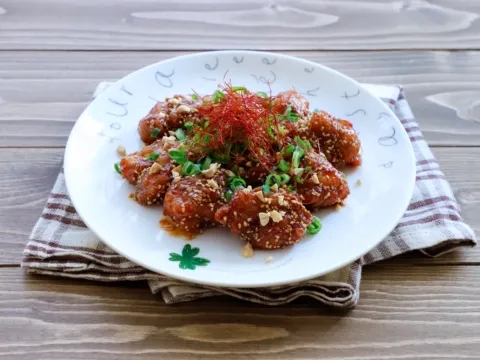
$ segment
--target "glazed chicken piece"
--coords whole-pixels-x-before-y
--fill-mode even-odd
[[[198,104],[198,100],[194,101],[191,96],[176,95],[172,98],[166,98],[165,102],[160,102],[156,104],[144,118],[140,120],[138,130],[142,141],[147,144],[151,144],[159,138],[161,138],[171,130],[175,130],[182,127],[184,122],[195,121],[197,112],[196,107]]]
[[[348,165],[357,166],[361,164],[360,147],[360,141],[352,125],[349,121],[336,118],[323,111],[318,112],[314,112],[311,117],[309,123],[309,130],[318,140],[321,148],[330,162],[335,166]]]
[[[301,116],[304,116],[308,114],[309,104],[308,100],[303,96],[299,94],[296,90],[289,90],[282,92],[278,93],[273,102],[273,111],[277,114],[284,114],[288,107],[290,106],[292,112]]]
[[[159,158],[156,160],[161,164],[168,162],[170,162],[170,160],[167,153],[164,149],[164,145],[162,140],[158,140],[150,145],[146,146],[141,150],[126,156],[121,159],[120,164],[120,168],[122,176],[132,185],[136,185],[140,176],[144,170],[152,166],[155,160],[150,160],[147,156],[154,152],[159,153]]]
[[[168,217],[180,228],[191,234],[197,234],[201,233],[203,229],[214,226],[215,222],[215,214],[218,209],[226,203],[225,193],[228,176],[226,170],[221,169],[216,172],[213,177],[207,177],[203,175],[197,175],[180,178],[180,181],[175,180],[166,193],[164,203],[164,215]]]
[[[303,204],[308,208],[312,210],[331,206],[337,204],[342,203],[345,198],[349,195],[349,189],[348,184],[342,173],[335,168],[327,159],[323,153],[318,153],[312,150],[305,155],[300,164],[302,168],[306,168],[310,167],[312,170],[306,173],[301,183],[297,183],[297,191]]]
[[[300,241],[305,234],[306,228],[314,218],[302,204],[298,196],[283,189],[265,195],[259,187],[252,190],[247,188],[235,192],[230,202],[218,210],[215,217],[218,222],[229,227],[232,232],[238,234],[244,240],[250,243],[254,249],[277,249],[292,245]]]

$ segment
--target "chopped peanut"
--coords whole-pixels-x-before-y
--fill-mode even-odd
[[[181,105],[177,107],[176,111],[179,113],[187,113],[191,112],[192,109],[189,106],[185,105]]]
[[[278,211],[274,210],[270,212],[270,217],[271,217],[273,221],[278,223],[278,222],[282,221],[283,217]]]
[[[220,167],[221,165],[217,163],[212,163],[208,169],[206,170],[201,171],[204,176],[208,178],[212,178]]]
[[[242,253],[241,253],[243,257],[249,258],[253,257],[254,254],[253,249],[250,243],[248,241],[242,250]]]
[[[361,179],[360,178],[358,179],[357,180],[355,184],[356,186],[360,186],[362,183]]]
[[[216,190],[217,188],[218,190],[219,186],[215,180],[211,179],[210,178],[207,182],[207,185]]]
[[[268,255],[265,259],[265,263],[268,264],[273,260],[273,257],[269,256]]]
[[[257,197],[257,198],[263,202],[265,202],[265,200],[264,196],[263,191],[259,190],[261,191],[258,191],[254,193]]]
[[[285,205],[284,204],[284,196],[280,195],[278,197],[278,204],[281,206]]]
[[[275,184],[271,186],[270,189],[275,192],[279,191],[278,190],[278,184]]]
[[[268,224],[270,217],[269,213],[261,212],[259,214],[260,223],[262,226],[266,226]]]
[[[120,145],[119,147],[118,145],[116,152],[117,150],[117,154],[121,157],[125,157],[126,155],[126,151],[125,147],[124,147]]]
[[[319,184],[320,182],[318,178],[318,175],[315,173],[314,173],[311,178],[314,184]]]
[[[164,169],[163,168],[160,164],[156,163],[155,163],[150,167],[149,172],[149,174],[154,174],[159,172]]]

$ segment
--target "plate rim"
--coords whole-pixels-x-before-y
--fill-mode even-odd
[[[116,247],[114,243],[106,240],[93,229],[83,215],[83,211],[76,206],[76,195],[71,195],[69,183],[70,173],[69,158],[72,151],[71,138],[81,118],[85,115],[93,102],[97,99],[108,95],[109,88],[107,89],[90,102],[78,117],[69,135],[65,149],[63,163],[65,181],[67,192],[78,215],[90,231],[115,252],[136,264],[155,273],[190,283],[217,287],[246,288],[256,288],[287,285],[310,280],[320,276],[325,275],[352,264],[380,244],[397,225],[407,209],[414,191],[416,172],[416,161],[413,147],[406,130],[397,116],[381,99],[374,95],[358,81],[340,72],[325,65],[287,54],[274,52],[247,50],[217,50],[213,51],[203,51],[191,54],[184,54],[156,62],[137,69],[114,82],[110,88],[134,76],[139,72],[146,71],[161,64],[165,64],[186,58],[193,58],[218,54],[252,54],[277,57],[321,68],[357,86],[361,90],[369,94],[383,109],[389,113],[400,129],[399,133],[406,139],[409,160],[412,169],[406,191],[410,196],[403,198],[396,216],[392,216],[392,224],[386,234],[358,256],[346,258],[336,266],[324,271],[317,272],[313,271],[309,275],[297,276],[294,279],[258,282],[253,284],[241,283],[228,283],[209,278],[203,280],[193,279],[186,273],[173,273],[166,271],[161,272],[137,259],[133,259],[126,253]]]

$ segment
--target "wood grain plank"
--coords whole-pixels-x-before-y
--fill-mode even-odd
[[[0,35],[0,49],[99,49],[150,50],[185,49],[194,50],[236,48],[292,50],[412,49],[455,49],[478,48],[480,38],[479,23],[480,4],[474,1],[464,0],[397,1],[381,0],[325,0],[321,1],[305,0],[234,0],[226,2],[219,0],[176,1],[166,0],[120,0],[116,1],[74,0],[45,0],[40,3],[36,0],[3,0],[0,9],[2,28]]]
[[[0,357],[11,360],[32,359],[83,359],[87,358],[120,360],[133,358],[138,359],[253,359],[378,359],[477,359],[480,351],[480,275],[475,267],[448,266],[436,268],[398,265],[385,267],[375,266],[366,271],[363,278],[361,299],[357,307],[349,312],[321,308],[313,301],[303,300],[283,307],[267,307],[223,298],[211,299],[169,306],[151,295],[145,287],[101,284],[84,281],[74,281],[57,278],[25,276],[21,269],[0,269]]]
[[[0,149],[0,225],[0,264],[18,264],[21,260],[21,255],[31,229],[39,216],[60,168],[62,163],[63,149]],[[480,148],[436,148],[435,153],[447,177],[450,181],[456,196],[462,206],[464,219],[473,227],[478,235],[480,232],[480,219],[478,215],[480,211],[480,173],[471,170],[480,168]],[[412,257],[389,260],[389,263],[402,262],[410,262],[428,264],[437,263],[478,263],[480,258],[480,249],[465,249],[434,260],[418,255]],[[467,158],[468,166],[461,164]]]
[[[104,52],[0,52],[0,140],[0,146],[64,146],[74,122],[90,100],[94,88],[101,80],[116,80],[143,66],[184,53],[180,52],[125,52],[121,54]],[[332,67],[363,82],[404,85],[411,105],[428,141],[434,146],[471,145],[480,145],[480,53],[476,52],[367,52],[331,53],[309,52],[287,52]]]

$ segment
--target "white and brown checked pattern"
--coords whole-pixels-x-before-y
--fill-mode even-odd
[[[459,208],[450,187],[426,143],[409,107],[402,90],[398,87],[369,85],[368,89],[391,105],[407,131],[414,148],[417,164],[417,176],[415,189],[409,208],[396,228],[380,245],[354,264],[313,280],[286,286],[257,289],[243,289],[217,288],[188,284],[153,273],[138,266],[115,253],[102,243],[86,228],[73,207],[67,195],[63,173],[60,173],[40,219],[35,226],[25,250],[23,264],[29,273],[53,275],[102,281],[149,280],[150,287],[154,293],[160,293],[166,303],[172,303],[219,295],[227,295],[248,301],[270,305],[278,305],[286,303],[303,296],[311,297],[326,305],[348,308],[355,305],[358,300],[362,265],[385,259],[413,250],[419,250],[430,256],[436,256],[452,250],[460,246],[475,246],[475,236],[471,229],[463,222],[459,214]],[[98,87],[103,89],[109,84],[102,84]]]

